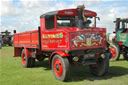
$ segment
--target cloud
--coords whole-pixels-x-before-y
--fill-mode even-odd
[[[114,8],[115,5],[114,4],[108,7],[100,8],[99,8],[98,12],[97,10],[98,15],[101,19],[100,22],[97,23],[97,26],[107,28],[107,32],[111,32],[111,34],[114,30],[115,32],[115,26],[113,21],[117,19],[115,18],[127,18],[128,12],[127,11],[128,7],[117,7],[119,6],[115,7]]]
[[[21,12],[22,11],[18,9],[20,8],[18,8],[13,5],[12,0],[2,0],[0,3],[1,4],[0,7],[1,15],[0,16],[16,16],[20,14]]]
[[[81,5],[84,4],[86,8],[87,7],[95,6],[101,4],[102,0],[72,0],[74,1],[73,4],[76,8],[77,5]]]
[[[35,8],[40,6],[39,0],[27,1],[24,0],[24,1],[21,0],[21,4],[22,4],[24,8]]]
[[[83,0],[63,1],[51,0],[46,1],[38,0],[19,0],[17,3],[13,4],[15,3],[11,0],[5,1],[2,0],[1,4],[2,4],[0,8],[1,12],[1,17],[6,16],[8,16],[6,20],[3,17],[1,20],[1,25],[2,31],[6,30],[7,29],[11,31],[14,29],[15,29],[19,32],[28,31],[38,29],[38,27],[40,24],[40,15],[50,11],[65,9],[72,8],[76,8],[77,4],[78,5],[84,4],[86,8],[97,12],[99,17],[101,18],[100,22],[98,21],[97,23],[99,27],[104,27],[108,29],[108,32],[111,32],[112,28],[114,31],[114,26],[113,22],[116,18],[117,17],[127,17],[128,13],[127,11],[128,7],[124,6],[120,7],[120,3],[122,5],[126,3],[121,2],[123,3],[118,2],[111,4],[111,2],[104,2],[101,0]],[[108,3],[111,5],[106,5],[106,3]]]
[[[8,30],[12,32],[15,28],[18,32],[21,32],[26,31],[33,30],[37,29],[40,24],[40,15],[45,12],[50,10],[48,10],[49,8],[49,2],[46,1],[45,4],[41,5],[43,3],[45,3],[38,0],[37,2],[36,0],[32,2],[30,1],[22,1],[22,0],[17,3],[23,7],[19,8],[13,4],[12,0],[8,0],[10,1],[2,1],[2,8],[3,8],[5,9],[1,10],[2,14],[1,12],[1,26],[0,24],[1,31]]]

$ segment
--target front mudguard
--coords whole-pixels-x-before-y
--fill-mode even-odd
[[[62,51],[56,51],[52,53],[49,58],[49,67],[51,67],[51,63],[53,56],[57,54],[58,55],[62,57],[66,57],[70,56],[70,55]]]

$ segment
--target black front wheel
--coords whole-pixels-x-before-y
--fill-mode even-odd
[[[60,55],[54,55],[52,61],[52,70],[54,75],[57,80],[64,81],[68,79],[69,75],[69,66],[70,66],[68,58],[64,57],[63,59]]]
[[[98,63],[91,65],[89,65],[91,73],[96,76],[101,76],[105,75],[108,71],[109,67],[109,56],[106,55],[105,58],[99,57],[96,62]]]

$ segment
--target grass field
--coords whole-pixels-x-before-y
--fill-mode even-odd
[[[70,81],[65,82],[61,82],[55,79],[54,77],[51,69],[49,69],[48,60],[46,60],[42,62],[36,62],[36,67],[32,68],[23,68],[21,64],[21,60],[20,57],[16,58],[17,57],[13,57],[13,47],[2,47],[4,48],[0,49],[0,85],[128,85],[128,61],[121,59],[118,61],[114,62],[110,62],[110,69],[108,74],[103,77],[96,77],[90,74],[88,67],[89,66],[81,67],[72,67],[71,70],[71,76],[69,80]]]

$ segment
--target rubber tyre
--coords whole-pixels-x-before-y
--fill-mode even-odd
[[[128,61],[128,53],[124,53],[123,55],[124,59]]]
[[[60,55],[54,55],[52,59],[52,71],[53,71],[53,74],[55,78],[58,80],[60,80],[60,81],[65,81],[68,80],[69,77],[69,66],[70,66],[69,61],[66,57],[63,58]],[[58,69],[59,68],[59,69]],[[58,70],[58,71],[57,71]]]
[[[109,56],[106,55],[106,57],[104,59],[100,57],[100,58],[97,59],[97,64],[91,65],[89,65],[91,73],[96,76],[104,76],[107,72],[108,74],[109,66]]]
[[[112,57],[111,57],[110,61],[114,61],[119,60],[120,54],[120,50],[118,45],[114,44],[112,45],[110,45],[110,52],[112,53]],[[115,54],[114,52],[115,50]]]
[[[34,67],[35,63],[35,59],[30,57],[31,58],[28,58],[24,49],[23,49],[21,54],[21,58],[23,67],[28,68]]]

